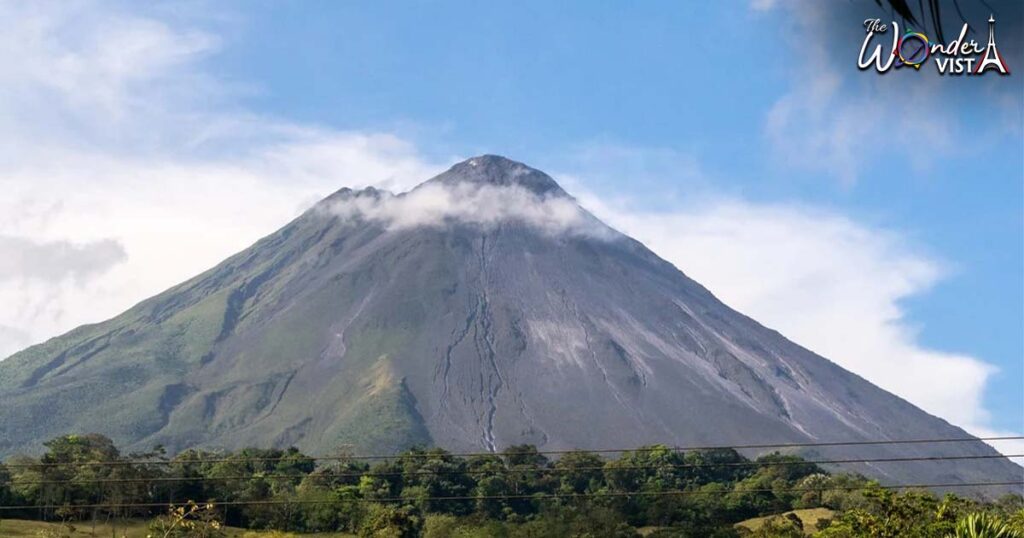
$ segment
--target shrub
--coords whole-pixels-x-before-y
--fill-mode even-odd
[[[949,535],[949,538],[1022,538],[1021,534],[999,519],[984,513],[974,513],[968,515],[957,522],[953,534]]]
[[[170,506],[168,513],[155,519],[149,526],[148,538],[221,538],[225,537],[220,520],[213,504],[200,505],[190,500],[187,504],[180,506]]]

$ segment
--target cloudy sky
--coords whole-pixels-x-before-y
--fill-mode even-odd
[[[401,192],[464,157],[496,152],[546,170],[606,222],[638,238],[734,307],[898,395],[979,435],[1024,432],[1024,177],[1024,85],[1020,3],[993,1],[1010,77],[939,77],[932,68],[879,75],[855,68],[864,17],[889,15],[865,0],[825,13],[821,3],[734,0],[729,2],[637,4],[625,12],[590,3],[521,3],[516,10],[453,2],[416,2],[386,9],[368,3],[312,2],[165,3],[0,2],[0,357],[84,323],[100,321],[242,249],[337,188],[373,185]],[[982,26],[987,14],[967,11],[969,22]]]

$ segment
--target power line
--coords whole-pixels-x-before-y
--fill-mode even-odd
[[[314,500],[305,499],[287,500],[265,500],[208,502],[216,506],[285,505],[330,505],[354,502],[372,502],[377,503],[400,502],[491,500],[513,500],[517,499],[536,500],[617,497],[681,496],[711,494],[720,495],[723,491],[695,490],[668,490],[664,491],[599,492],[583,493],[549,493],[498,495],[482,495],[414,497],[361,498]],[[1000,482],[948,483],[928,484],[877,485],[819,487],[809,488],[747,488],[731,490],[727,493],[782,493],[867,490],[875,487],[883,489],[909,489],[971,487],[1024,486],[1024,481]],[[58,505],[38,505],[24,506],[4,505],[0,506],[0,511],[43,509],[69,509],[154,508],[184,505],[191,501],[173,501],[160,503],[121,503]]]
[[[777,461],[773,462],[746,461],[742,462],[709,462],[678,464],[616,465],[612,467],[604,466],[552,467],[527,469],[522,471],[552,474],[559,474],[586,471],[713,468],[730,467],[760,467],[825,465],[871,463],[893,463],[927,461],[976,460],[983,459],[1024,458],[1024,453],[1013,455],[983,455],[904,457],[861,459]],[[20,485],[96,484],[135,483],[198,482],[265,479],[270,480],[299,480],[316,475],[309,473],[302,474],[258,474],[219,476],[202,476],[99,478],[74,478],[59,480],[42,480],[14,481]],[[380,477],[432,475],[436,476],[453,475],[480,475],[493,474],[492,470],[440,470],[419,469],[414,471],[364,472],[346,472],[322,476],[324,480],[343,478]]]
[[[298,453],[272,457],[229,457],[162,460],[120,460],[66,463],[62,462],[16,463],[4,465],[9,468],[30,467],[44,467],[68,465],[88,466],[163,465],[191,463],[197,464],[210,463],[245,462],[272,462],[290,460],[307,461],[395,460],[444,456],[461,458],[495,456],[507,457],[541,455],[562,455],[582,452],[599,454],[608,453],[648,452],[667,450],[676,452],[687,451],[740,450],[772,448],[801,448],[843,446],[926,444],[1024,440],[1024,436],[997,436],[936,439],[875,440],[795,443],[727,445],[714,446],[710,445],[698,446],[648,446],[626,449],[584,449],[519,452],[479,452],[463,453],[435,452],[431,449],[421,453],[413,452],[395,455],[363,455],[309,456]]]

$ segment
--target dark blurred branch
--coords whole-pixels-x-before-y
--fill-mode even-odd
[[[946,41],[943,25],[942,4],[943,0],[927,0],[927,4],[922,0],[918,0],[918,13],[914,12],[907,0],[873,0],[881,8],[888,6],[893,13],[900,16],[906,24],[917,26],[922,30],[926,30],[926,21],[930,21],[934,34],[939,42],[945,43]],[[950,0],[962,24],[967,22],[959,4],[959,0]],[[983,5],[991,11],[996,12],[985,0],[980,0]]]

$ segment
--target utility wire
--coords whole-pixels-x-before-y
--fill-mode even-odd
[[[534,500],[621,497],[682,496],[708,494],[721,495],[723,491],[697,490],[668,490],[664,491],[611,492],[492,495],[470,496],[399,497],[314,500],[303,499],[291,500],[265,500],[210,502],[197,504],[211,504],[215,507],[224,506],[286,505],[332,505],[353,502],[372,502],[377,503],[400,502],[490,500],[508,500],[521,499]],[[883,485],[818,487],[810,488],[748,488],[732,490],[728,493],[763,493],[845,491],[867,490],[875,487],[886,489],[1022,486],[1024,481],[1009,481],[1007,482],[990,482]],[[173,501],[161,503],[112,503],[20,506],[8,505],[0,505],[0,511],[44,509],[68,509],[154,508],[184,505],[191,501]]]
[[[345,472],[319,476],[311,473],[297,474],[261,474],[214,476],[136,477],[114,478],[74,478],[59,480],[20,480],[12,481],[20,485],[98,484],[135,483],[198,482],[266,479],[271,480],[301,480],[307,477],[321,478],[325,481],[343,478],[413,476],[426,475],[440,476],[449,475],[481,475],[494,474],[492,470],[417,469],[412,471],[364,472]],[[615,465],[610,466],[547,467],[520,469],[513,469],[512,472],[525,472],[547,474],[559,474],[586,471],[614,471],[660,469],[687,469],[737,467],[764,467],[906,462],[968,460],[1012,458],[1024,458],[1024,453],[1013,455],[990,455],[903,457],[888,458],[761,462],[754,461],[738,462],[709,462],[678,464]]]
[[[394,455],[363,455],[309,456],[298,453],[272,457],[255,457],[181,458],[170,460],[126,460],[79,462],[50,462],[5,464],[6,468],[47,467],[70,465],[85,466],[167,465],[191,463],[196,464],[238,462],[275,462],[288,460],[305,461],[398,460],[415,458],[448,457],[462,458],[491,456],[508,457],[543,455],[562,455],[574,453],[591,453],[595,454],[612,453],[647,452],[667,450],[675,452],[687,451],[738,450],[773,448],[799,448],[820,447],[954,443],[1018,440],[1024,440],[1024,436],[1000,436],[996,437],[977,437],[933,439],[877,440],[765,444],[756,444],[708,446],[649,446],[627,449],[584,449],[519,452],[484,452],[460,453],[436,452],[430,449],[422,453],[409,453]]]

